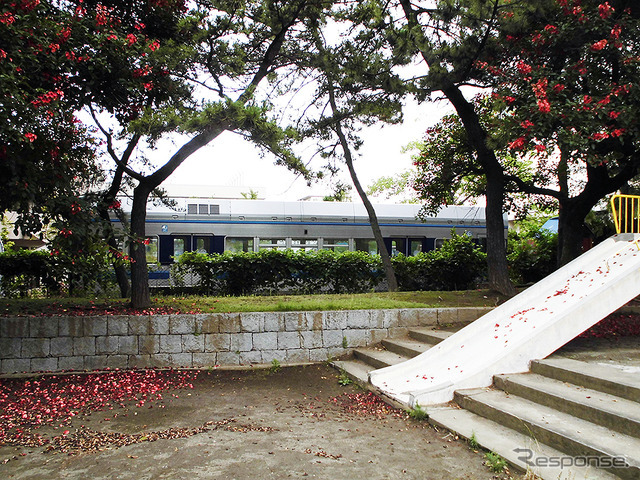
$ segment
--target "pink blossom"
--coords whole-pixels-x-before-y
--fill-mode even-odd
[[[605,48],[608,43],[609,42],[605,39],[603,39],[595,43],[590,47],[592,51],[600,51]]]

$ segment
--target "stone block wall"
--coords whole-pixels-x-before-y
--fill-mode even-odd
[[[267,364],[275,360],[282,363],[319,362],[348,353],[350,349],[380,342],[383,338],[403,335],[412,327],[472,321],[491,309],[485,308],[445,309],[360,310],[354,311],[242,313],[135,316],[49,317],[0,317],[0,373],[158,367],[209,367],[219,365]]]

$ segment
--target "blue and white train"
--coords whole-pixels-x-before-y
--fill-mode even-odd
[[[255,200],[228,200],[205,198],[174,198],[175,208],[150,206],[147,213],[146,232],[149,239],[147,258],[149,263],[170,264],[184,252],[193,251],[210,253],[235,252],[255,252],[266,249],[357,251],[378,253],[364,205],[354,203],[302,201],[286,202]],[[394,255],[401,253],[408,256],[438,248],[443,240],[450,237],[453,227],[458,234],[465,232],[480,244],[485,244],[486,228],[484,208],[459,206],[443,207],[437,215],[420,220],[416,217],[421,206],[409,204],[377,204],[375,208],[387,249]],[[507,230],[507,219],[505,215],[505,237]]]

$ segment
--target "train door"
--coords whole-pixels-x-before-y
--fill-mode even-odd
[[[385,238],[384,240],[386,248],[391,256],[395,256],[400,254],[405,255],[407,254],[407,238]]]
[[[192,240],[192,251],[203,253],[223,253],[224,249],[224,237],[219,236],[207,235],[193,235]]]
[[[159,250],[160,256],[160,264],[167,264],[172,263],[179,258],[180,255],[192,249],[191,236],[189,235],[166,235],[160,237],[160,246]]]

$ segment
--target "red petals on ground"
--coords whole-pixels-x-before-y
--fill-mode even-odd
[[[35,379],[0,379],[0,445],[5,444],[35,446],[48,443],[48,439],[33,431],[44,426],[60,427],[70,425],[74,417],[114,408],[118,406],[124,407],[126,402],[135,402],[136,408],[161,399],[164,392],[193,387],[192,383],[198,372],[185,372],[150,370],[143,371],[115,371],[82,375],[54,376]],[[69,431],[65,430],[61,436],[69,435]]]
[[[586,331],[579,335],[579,338],[613,338],[631,336],[640,336],[640,315],[612,315],[607,317]]]
[[[406,416],[405,412],[394,408],[390,406],[372,392],[362,393],[344,394],[340,396],[331,398],[330,401],[349,413],[361,416],[373,416],[377,418],[381,418],[391,415],[402,417]]]

